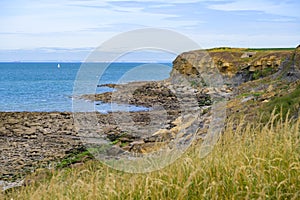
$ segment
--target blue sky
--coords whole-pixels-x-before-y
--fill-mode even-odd
[[[84,60],[88,53],[103,42],[120,33],[140,28],[166,28],[183,34],[195,41],[203,48],[208,48],[221,46],[242,47],[294,47],[300,44],[300,0],[213,0],[209,1],[203,0],[173,0],[169,1],[153,0],[138,0],[134,1],[112,0],[62,0],[58,1],[48,0],[2,0],[0,4],[0,61],[58,60],[63,61]]]

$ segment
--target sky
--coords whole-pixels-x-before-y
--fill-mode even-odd
[[[119,34],[141,28],[158,28],[171,30],[180,33],[193,40],[202,48],[210,48],[223,46],[260,48],[267,47],[295,47],[300,44],[300,0],[294,0],[173,0],[137,0],[133,1],[115,0],[62,0],[58,1],[48,0],[1,0],[0,5],[0,61],[84,61],[93,50],[104,42]],[[162,60],[173,59],[170,55],[158,57]],[[136,56],[140,58],[148,52]],[[157,52],[152,52],[155,58]]]

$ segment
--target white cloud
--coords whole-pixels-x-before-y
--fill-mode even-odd
[[[135,2],[149,2],[164,3],[176,4],[177,3],[192,3],[199,2],[208,1],[206,0],[173,0],[169,1],[155,0],[135,0]],[[106,0],[106,2],[128,2],[128,0]]]
[[[263,48],[270,48],[274,47],[275,48],[296,47],[300,42],[298,33],[286,34],[274,34],[270,35],[262,34],[231,34],[231,35],[219,33],[211,34],[207,34],[186,34],[198,42],[199,45],[203,48],[208,48],[224,46],[231,47],[240,47]]]
[[[0,1],[1,13],[0,28],[0,49],[38,48],[43,47],[60,47],[67,48],[96,47],[106,40],[119,33],[133,29],[147,27],[166,28],[183,33],[191,34],[191,38],[200,42],[204,42],[199,35],[206,35],[205,47],[210,47],[223,45],[223,43],[244,46],[250,45],[250,39],[258,45],[262,43],[273,45],[290,44],[296,41],[295,36],[300,33],[300,28],[296,28],[299,15],[299,1],[259,0],[173,0],[168,1],[156,0],[137,0],[133,1],[123,0],[63,0],[59,1],[45,0],[36,1],[28,0],[12,0],[10,1]],[[258,38],[247,34],[261,34]],[[258,16],[256,12],[241,12],[244,11],[259,11]],[[269,30],[260,29],[262,25]],[[270,32],[274,33],[272,37],[268,37]],[[234,14],[230,11],[242,11]]]
[[[63,47],[78,47],[82,47],[82,43],[86,43],[86,46],[96,46],[105,40],[107,35],[111,35],[134,28],[147,27],[172,27],[179,26],[185,23],[192,25],[188,22],[175,22],[171,24],[166,18],[175,16],[170,14],[142,12],[142,8],[130,7],[126,8],[118,6],[109,5],[100,1],[74,1],[64,0],[59,2],[47,1],[34,2],[26,1],[20,4],[14,5],[15,2],[10,3],[6,3],[5,7],[12,10],[6,14],[0,14],[1,18],[0,25],[1,28],[0,33],[2,35],[0,39],[1,48],[27,48],[56,46]],[[12,9],[20,11],[14,13]],[[131,25],[126,27],[129,23]]]
[[[261,0],[234,0],[236,1],[219,4],[214,4],[209,6],[209,8],[217,10],[226,11],[259,11],[271,14],[286,16],[295,17],[300,17],[300,11],[299,13],[300,6],[299,1],[281,1]]]

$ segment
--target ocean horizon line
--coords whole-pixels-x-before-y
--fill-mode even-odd
[[[0,61],[0,63],[171,63],[174,61],[172,60],[164,60],[160,61],[116,61],[118,62],[112,61],[103,61],[99,62],[97,61],[93,62],[91,61],[87,62],[83,61]]]

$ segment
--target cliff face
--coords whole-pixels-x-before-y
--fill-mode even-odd
[[[291,65],[290,61],[295,63],[291,64],[296,66],[300,59],[300,47],[293,49],[249,49],[227,48],[218,48],[206,50],[199,50],[182,53],[173,61],[173,69],[171,73],[171,77],[179,74],[189,78],[200,78],[202,71],[206,73],[208,69],[215,68],[223,77],[226,83],[239,84],[245,82],[262,78],[280,71],[287,63]],[[294,74],[299,72],[294,69]]]
[[[283,62],[281,69],[282,67],[283,75],[282,73],[283,79],[284,79],[290,82],[294,82],[295,81],[300,80],[300,44],[295,50],[293,54],[291,55],[290,59],[287,59],[284,64]]]

